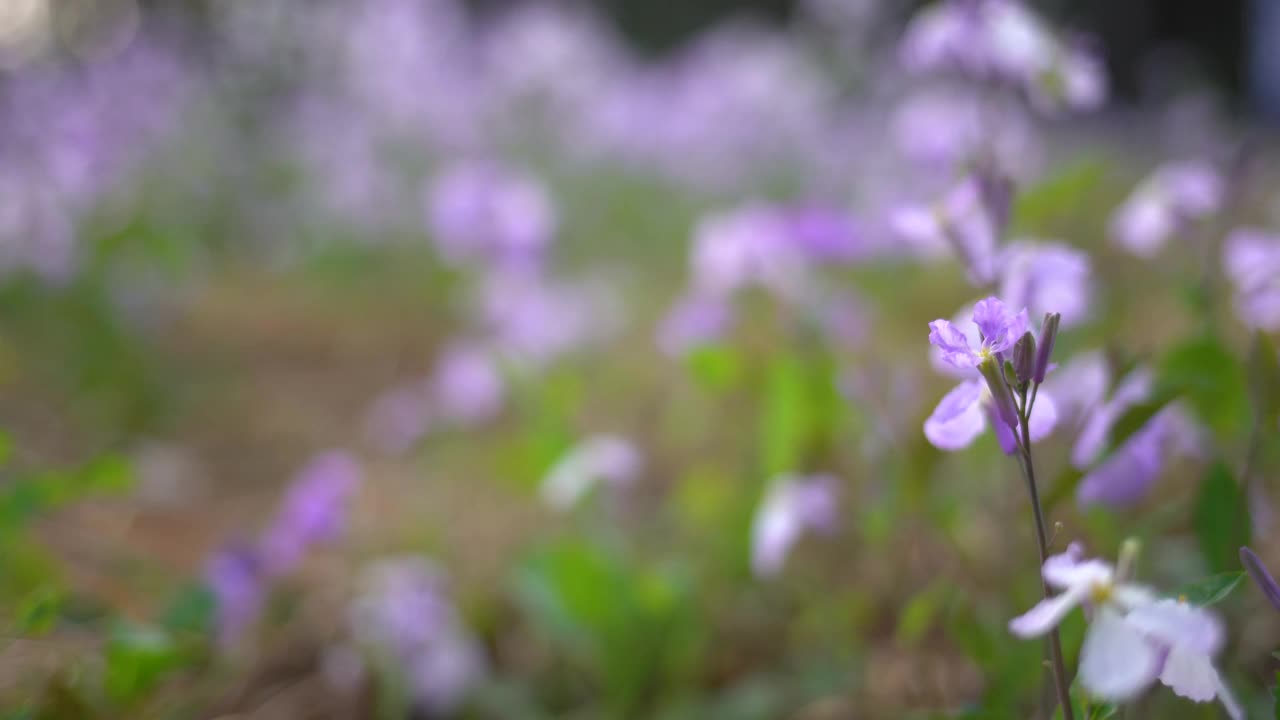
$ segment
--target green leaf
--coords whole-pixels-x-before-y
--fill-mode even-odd
[[[23,597],[15,610],[15,633],[21,635],[36,636],[45,634],[53,630],[56,625],[60,615],[64,599],[62,593],[50,587],[46,586],[37,589]]]
[[[1249,404],[1246,371],[1238,359],[1220,343],[1210,337],[1186,343],[1174,349],[1165,356],[1159,367],[1157,387],[1162,391],[1184,396],[1200,418],[1221,437],[1232,437],[1242,432],[1249,422]]]
[[[907,646],[915,646],[920,642],[933,625],[946,598],[944,587],[937,586],[918,593],[910,600],[900,614],[895,635],[897,644]]]
[[[1097,158],[1085,158],[1073,164],[1046,180],[1030,187],[1016,196],[1012,214],[1012,223],[1016,231],[1028,231],[1043,230],[1045,225],[1057,218],[1069,216],[1075,212],[1093,189],[1097,187],[1105,175],[1106,167],[1104,162]]]
[[[162,625],[172,632],[184,632],[202,634],[208,632],[212,626],[216,605],[216,600],[212,592],[205,585],[193,584],[183,589],[172,599],[162,615]]]
[[[120,705],[130,704],[138,700],[164,677],[182,664],[182,654],[168,633],[160,627],[128,623],[122,623],[113,628],[105,653],[106,665],[104,684],[108,697]]]
[[[725,345],[713,345],[694,349],[687,354],[686,361],[693,376],[706,388],[715,392],[727,390],[737,384],[743,374],[743,364],[739,356],[732,347]]]
[[[1211,467],[1201,484],[1194,511],[1193,522],[1202,553],[1210,569],[1223,574],[1238,567],[1238,548],[1247,545],[1250,539],[1250,520],[1247,501],[1244,493],[1225,464],[1219,462]]]
[[[1230,595],[1241,582],[1245,576],[1245,571],[1230,572],[1220,573],[1182,587],[1176,592],[1172,594],[1173,597],[1182,598],[1194,605],[1204,607],[1218,603]]]
[[[1260,418],[1263,423],[1273,427],[1280,416],[1280,358],[1273,343],[1267,334],[1258,331],[1254,336],[1249,361],[1249,382],[1250,394],[1259,411]]]

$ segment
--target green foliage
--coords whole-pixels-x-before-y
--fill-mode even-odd
[[[1220,602],[1230,595],[1242,581],[1246,574],[1242,571],[1220,573],[1185,586],[1170,595],[1176,598],[1184,599],[1191,604],[1204,607]]]
[[[1157,385],[1161,392],[1185,397],[1200,419],[1221,438],[1230,438],[1241,435],[1249,421],[1249,403],[1246,371],[1239,359],[1224,345],[1212,338],[1202,338],[1179,345],[1165,355],[1160,363],[1157,375]]]
[[[1210,468],[1201,483],[1194,510],[1194,525],[1202,554],[1209,568],[1215,572],[1226,573],[1238,567],[1238,549],[1250,542],[1250,518],[1246,496],[1227,466],[1219,461]]]
[[[1107,170],[1106,162],[1098,158],[1083,158],[1064,168],[1045,180],[1018,193],[1013,207],[1011,223],[1015,232],[1042,232],[1046,225],[1076,214],[1091,192],[1095,190],[1104,178]]]
[[[607,705],[624,718],[651,707],[662,694],[674,691],[698,658],[702,641],[701,625],[691,602],[692,587],[683,573],[668,568],[650,568],[626,564],[620,556],[596,545],[578,541],[563,541],[537,554],[519,570],[516,579],[516,596],[535,622],[558,647],[578,659],[581,669],[596,681]]]
[[[116,706],[126,707],[140,701],[167,675],[185,665],[189,655],[162,627],[122,622],[115,625],[110,634],[105,652],[106,669],[103,684],[107,696]]]

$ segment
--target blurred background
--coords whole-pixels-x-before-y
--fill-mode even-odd
[[[1272,499],[1280,456],[1280,374],[1271,345],[1280,326],[1280,245],[1272,128],[1280,116],[1280,3],[757,0],[559,2],[552,0],[0,0],[0,625],[0,718],[1032,718],[1047,705],[1040,644],[1011,637],[1006,624],[1040,597],[1024,482],[992,433],[926,433],[957,378],[929,353],[928,322],[961,317],[983,296],[1063,316],[1050,385],[1058,427],[1035,446],[1054,543],[1113,560],[1126,537],[1141,540],[1143,581],[1215,605],[1227,628],[1218,667],[1254,718],[1270,712],[1280,617],[1243,575],[1236,552],[1245,543],[1280,568]],[[1124,717],[1215,718],[1222,710],[1152,690]],[[1073,662],[1086,629],[1077,615],[1062,630]]]

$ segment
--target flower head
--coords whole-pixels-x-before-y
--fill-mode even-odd
[[[1118,703],[1134,698],[1158,679],[1180,695],[1200,702],[1219,698],[1234,719],[1244,718],[1240,708],[1212,665],[1212,658],[1221,649],[1222,633],[1218,620],[1205,610],[1180,601],[1159,599],[1150,589],[1118,577],[1114,566],[1099,560],[1084,560],[1081,545],[1073,543],[1065,553],[1047,558],[1042,568],[1046,584],[1061,591],[1010,622],[1010,631],[1023,638],[1042,636],[1054,628],[1077,606],[1087,605],[1090,621],[1080,654],[1079,681],[1092,696]]]
[[[1026,309],[1014,315],[1002,301],[992,296],[976,303],[972,318],[980,337],[975,348],[968,335],[947,320],[939,319],[930,323],[930,343],[941,350],[943,360],[956,369],[966,369],[975,368],[986,359],[999,356],[1013,346],[1027,330],[1028,320]]]
[[[1208,216],[1219,209],[1225,193],[1225,184],[1220,174],[1211,164],[1200,162],[1175,162],[1161,166],[1137,186],[1130,196],[1111,218],[1110,235],[1115,242],[1137,256],[1145,258],[1153,257],[1171,237],[1180,232],[1192,221]]]
[[[564,510],[573,506],[597,483],[603,481],[615,487],[630,485],[642,471],[643,459],[635,446],[626,439],[612,435],[596,435],[587,438],[568,452],[548,473],[542,482],[541,493],[545,501],[554,509]]]
[[[808,531],[834,532],[837,520],[837,481],[829,475],[807,476],[785,475],[777,478],[772,482],[756,514],[752,531],[752,568],[758,578],[771,577],[780,572],[793,545]]]
[[[467,162],[448,167],[436,178],[428,192],[428,223],[437,246],[445,260],[455,264],[478,261],[490,263],[524,265],[539,262],[553,239],[556,227],[555,210],[545,189],[534,178],[489,163]]]
[[[265,534],[260,544],[268,573],[275,576],[289,573],[297,566],[306,551],[314,545],[335,541],[345,533],[347,522],[348,506],[361,480],[361,470],[352,455],[341,451],[330,451],[317,456],[302,470],[289,488],[282,507],[275,521]]]
[[[1269,332],[1280,330],[1280,235],[1253,228],[1240,228],[1229,234],[1223,249],[1223,266],[1235,289],[1235,308],[1240,319],[1250,327]]]

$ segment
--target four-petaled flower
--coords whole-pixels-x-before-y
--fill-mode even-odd
[[[1047,635],[1077,606],[1085,606],[1090,622],[1080,653],[1079,678],[1084,689],[1097,698],[1114,702],[1129,701],[1158,680],[1179,695],[1202,703],[1218,697],[1233,719],[1240,720],[1244,715],[1211,661],[1223,644],[1221,624],[1210,612],[1181,600],[1160,599],[1149,588],[1120,578],[1115,567],[1098,559],[1083,559],[1083,548],[1075,542],[1064,553],[1047,558],[1041,571],[1047,584],[1063,592],[1044,600],[1009,624],[1011,632],[1025,638]]]

